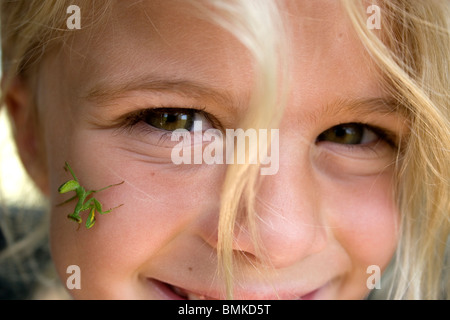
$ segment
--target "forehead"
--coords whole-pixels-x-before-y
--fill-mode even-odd
[[[204,83],[210,86],[240,92],[244,95],[249,89],[252,82],[252,57],[242,44],[232,35],[201,15],[189,1],[171,0],[153,1],[114,1],[109,17],[102,27],[90,28],[80,31],[72,38],[64,56],[65,75],[80,92],[85,92],[94,86],[102,83],[117,84],[154,75],[156,78],[179,79],[191,79],[197,83]],[[378,90],[372,75],[373,67],[338,1],[323,1],[290,1],[282,2],[282,15],[289,32],[291,48],[289,54],[291,61],[289,72],[296,88],[302,89],[293,91],[297,98],[303,100],[329,92],[331,88],[338,88],[342,94],[352,94],[356,92]]]

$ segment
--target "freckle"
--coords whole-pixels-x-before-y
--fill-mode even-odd
[[[192,267],[188,267],[188,270],[191,271],[193,270]]]
[[[150,175],[153,176],[155,175],[155,172],[151,172]]]

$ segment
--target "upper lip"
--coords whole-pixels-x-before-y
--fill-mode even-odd
[[[246,300],[287,300],[300,299],[317,291],[324,286],[318,286],[311,290],[288,290],[276,289],[270,286],[262,288],[258,288],[258,290],[252,288],[250,289],[237,286],[234,296],[235,299]],[[166,282],[160,281],[152,278],[151,280],[160,282],[168,286],[173,290],[179,291],[186,295],[192,294],[198,297],[201,297],[208,300],[216,300],[225,299],[224,295],[220,293],[220,291],[213,289],[208,290],[196,289],[188,289],[184,287]]]

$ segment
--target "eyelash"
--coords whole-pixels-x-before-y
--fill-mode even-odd
[[[398,148],[397,137],[397,135],[393,132],[389,130],[375,126],[367,124],[361,123],[363,125],[368,129],[374,132],[378,137],[378,141],[383,141],[388,144],[391,148],[396,149]],[[366,147],[370,148],[373,146],[367,145],[368,146],[362,145],[360,146],[362,147]]]
[[[185,108],[167,107],[157,107],[155,108],[142,109],[127,114],[121,117],[117,122],[117,128],[120,130],[125,130],[129,133],[136,129],[139,124],[144,122],[144,120],[149,113],[158,110],[164,110],[180,112],[186,111],[187,112],[194,112],[203,115],[214,127],[224,131],[220,121],[217,120],[217,118],[206,112],[204,107],[189,107]],[[378,138],[377,145],[382,140],[394,149],[398,148],[396,134],[389,130],[368,124],[355,122],[351,122],[349,123],[342,123],[328,129],[321,133],[321,135],[328,130],[340,126],[352,124],[356,124],[360,125],[376,134]],[[164,144],[163,143],[171,139],[172,131],[157,128],[149,124],[145,123],[145,125],[140,126],[143,133],[148,134],[153,134],[158,133],[160,136],[158,143]],[[367,149],[373,151],[374,146],[370,143],[366,144],[338,144],[350,150],[358,149],[363,150]],[[316,139],[315,144],[319,143],[319,135]]]
[[[368,130],[374,133],[378,138],[376,143],[383,141],[387,144],[394,149],[398,147],[397,139],[397,135],[393,132],[389,130],[380,127],[365,123],[359,122],[345,122],[347,123],[342,123],[334,126],[326,130],[319,135],[316,140],[316,143],[320,143],[319,137],[324,133],[329,130],[342,126],[359,125]],[[373,149],[372,143],[367,143],[365,144],[341,144],[344,146],[351,149],[356,147],[359,148],[366,148]]]
[[[208,113],[204,111],[206,109],[202,107],[178,108],[174,107],[157,107],[153,108],[141,109],[140,110],[129,113],[121,117],[116,123],[117,123],[116,127],[118,130],[125,131],[130,134],[139,126],[139,130],[145,135],[150,134],[159,134],[158,144],[163,144],[171,139],[172,131],[169,131],[162,129],[157,128],[144,122],[147,114],[156,110],[171,110],[179,112],[188,111],[202,114],[206,119],[212,123],[214,127],[221,128],[217,119],[212,116]],[[140,126],[141,123],[146,125]]]

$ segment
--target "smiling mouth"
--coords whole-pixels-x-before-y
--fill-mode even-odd
[[[159,293],[164,296],[165,299],[170,300],[219,300],[220,298],[194,292],[166,283],[153,279],[149,280],[151,281]],[[299,296],[295,296],[284,297],[281,295],[274,294],[270,296],[254,296],[242,297],[246,300],[278,300],[290,299],[301,300],[312,300],[316,298],[316,294],[319,290],[319,288],[306,294]]]
[[[204,295],[200,295],[190,292],[184,290],[184,289],[177,287],[173,286],[169,286],[172,291],[183,299],[188,300],[217,300],[210,297],[208,297]]]
[[[219,300],[215,298],[201,294],[195,293],[185,289],[163,282],[153,279],[148,279],[156,289],[165,299],[170,300]]]

